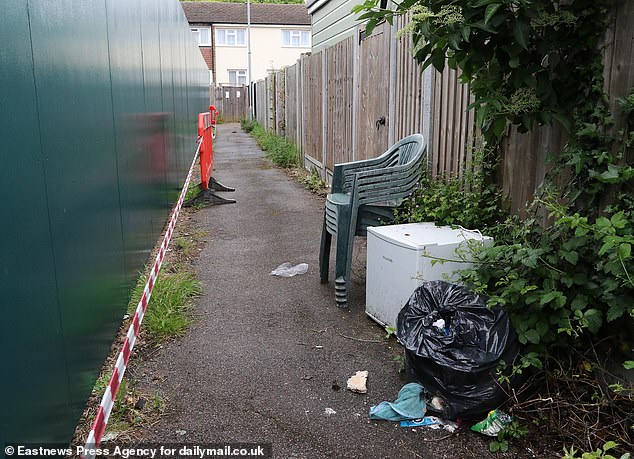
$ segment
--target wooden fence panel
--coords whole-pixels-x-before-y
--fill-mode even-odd
[[[429,152],[431,156],[431,170],[433,177],[442,176],[457,175],[463,173],[466,166],[471,157],[474,143],[474,117],[473,110],[467,111],[467,107],[472,101],[469,86],[460,83],[460,72],[446,67],[442,73],[434,72],[434,83],[432,117],[432,127],[429,144]]]
[[[355,160],[377,157],[387,149],[389,122],[388,116],[389,102],[389,64],[391,36],[391,30],[389,24],[385,24],[375,28],[372,34],[361,42],[359,52],[359,76],[356,86],[356,90],[358,94],[355,120]],[[386,124],[379,124],[380,119],[384,120]]]
[[[264,126],[266,118],[266,80],[261,80],[255,83],[255,118],[260,125]]]
[[[542,183],[548,170],[545,158],[550,154],[556,154],[564,148],[568,135],[563,129],[555,125],[551,127],[546,126],[537,128],[531,134],[520,134],[513,128],[503,144],[502,188],[514,212],[522,214],[526,205],[532,201],[534,193]],[[625,97],[634,84],[634,49],[631,45],[634,41],[634,1],[618,0],[614,5],[611,20],[611,25],[604,40],[604,50],[603,59],[604,67],[605,89],[608,94],[612,111],[615,115],[615,130],[621,129],[625,121],[617,108],[616,98]],[[629,150],[627,161],[634,161],[633,151]]]
[[[275,109],[274,116],[275,122],[274,129],[277,135],[285,136],[285,105],[286,107],[285,91],[286,83],[284,70],[281,70],[274,73],[275,85]]]
[[[520,134],[516,128],[511,128],[508,136],[504,139],[501,150],[503,156],[502,169],[502,183],[503,193],[511,207],[512,211],[521,214],[523,209],[531,200],[536,189],[541,185],[547,169],[546,160],[547,155],[561,150],[565,144],[567,137],[564,130],[557,127],[542,126],[537,128],[531,134]]]
[[[285,87],[284,100],[285,98],[285,111],[284,115],[285,121],[285,131],[287,139],[288,139],[297,145],[297,77],[298,65],[287,67],[282,71],[285,73],[284,77],[286,82]]]
[[[425,98],[431,98],[431,90],[425,91],[422,69],[412,56],[412,42],[410,34],[399,38],[395,38],[393,45],[396,49],[396,75],[394,81],[394,119],[391,120],[395,142],[413,133],[421,133],[425,131],[423,111]],[[402,16],[395,20],[395,30],[401,30],[407,23],[409,18]]]
[[[613,132],[617,132],[625,127],[625,119],[618,109],[617,98],[626,97],[634,85],[634,2],[626,0],[615,0],[611,25],[606,38],[607,47],[605,48],[604,55],[606,90],[610,96],[610,106],[615,116],[615,121]],[[634,160],[634,148],[630,148],[625,159],[631,164]]]
[[[302,91],[303,104],[302,111],[304,139],[303,146],[304,154],[320,164],[323,162],[322,115],[322,57],[321,52],[312,55],[302,57],[303,76],[302,81],[303,86]]]
[[[248,114],[248,88],[244,86],[221,86],[215,88],[215,93],[214,104],[218,110],[222,121],[227,122],[238,122],[242,119],[247,118]]]
[[[325,113],[325,139],[326,167],[332,171],[336,163],[352,161],[352,144],[353,128],[352,124],[353,78],[353,54],[354,38],[350,37],[324,50],[327,76],[325,103],[324,107]]]

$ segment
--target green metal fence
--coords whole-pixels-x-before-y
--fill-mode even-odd
[[[0,336],[0,442],[69,441],[125,311],[129,290],[161,231],[195,152],[196,114],[207,109],[209,75],[177,0],[8,0],[0,16],[0,207],[0,301],[2,330]]]

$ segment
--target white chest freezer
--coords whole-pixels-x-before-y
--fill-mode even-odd
[[[489,244],[493,242],[492,238],[483,236],[479,232],[448,227],[438,227],[433,223],[414,223],[367,228],[366,313],[382,325],[396,328],[396,320],[398,314],[416,288],[426,281],[439,280],[456,281],[455,271],[473,266],[469,262],[469,244],[476,243]]]

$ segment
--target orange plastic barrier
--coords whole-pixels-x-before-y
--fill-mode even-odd
[[[202,139],[200,150],[201,183],[202,190],[208,189],[213,167],[213,149],[212,126],[212,112],[205,112],[198,115],[198,134]]]

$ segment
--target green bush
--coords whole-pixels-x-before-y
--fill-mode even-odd
[[[508,214],[501,206],[501,192],[495,184],[489,182],[486,177],[492,175],[495,165],[493,157],[490,153],[479,152],[474,154],[474,161],[465,168],[468,172],[458,176],[432,178],[428,176],[423,177],[418,188],[395,212],[395,223],[434,222],[438,225],[458,225],[468,229],[477,229],[487,234],[495,237]]]

